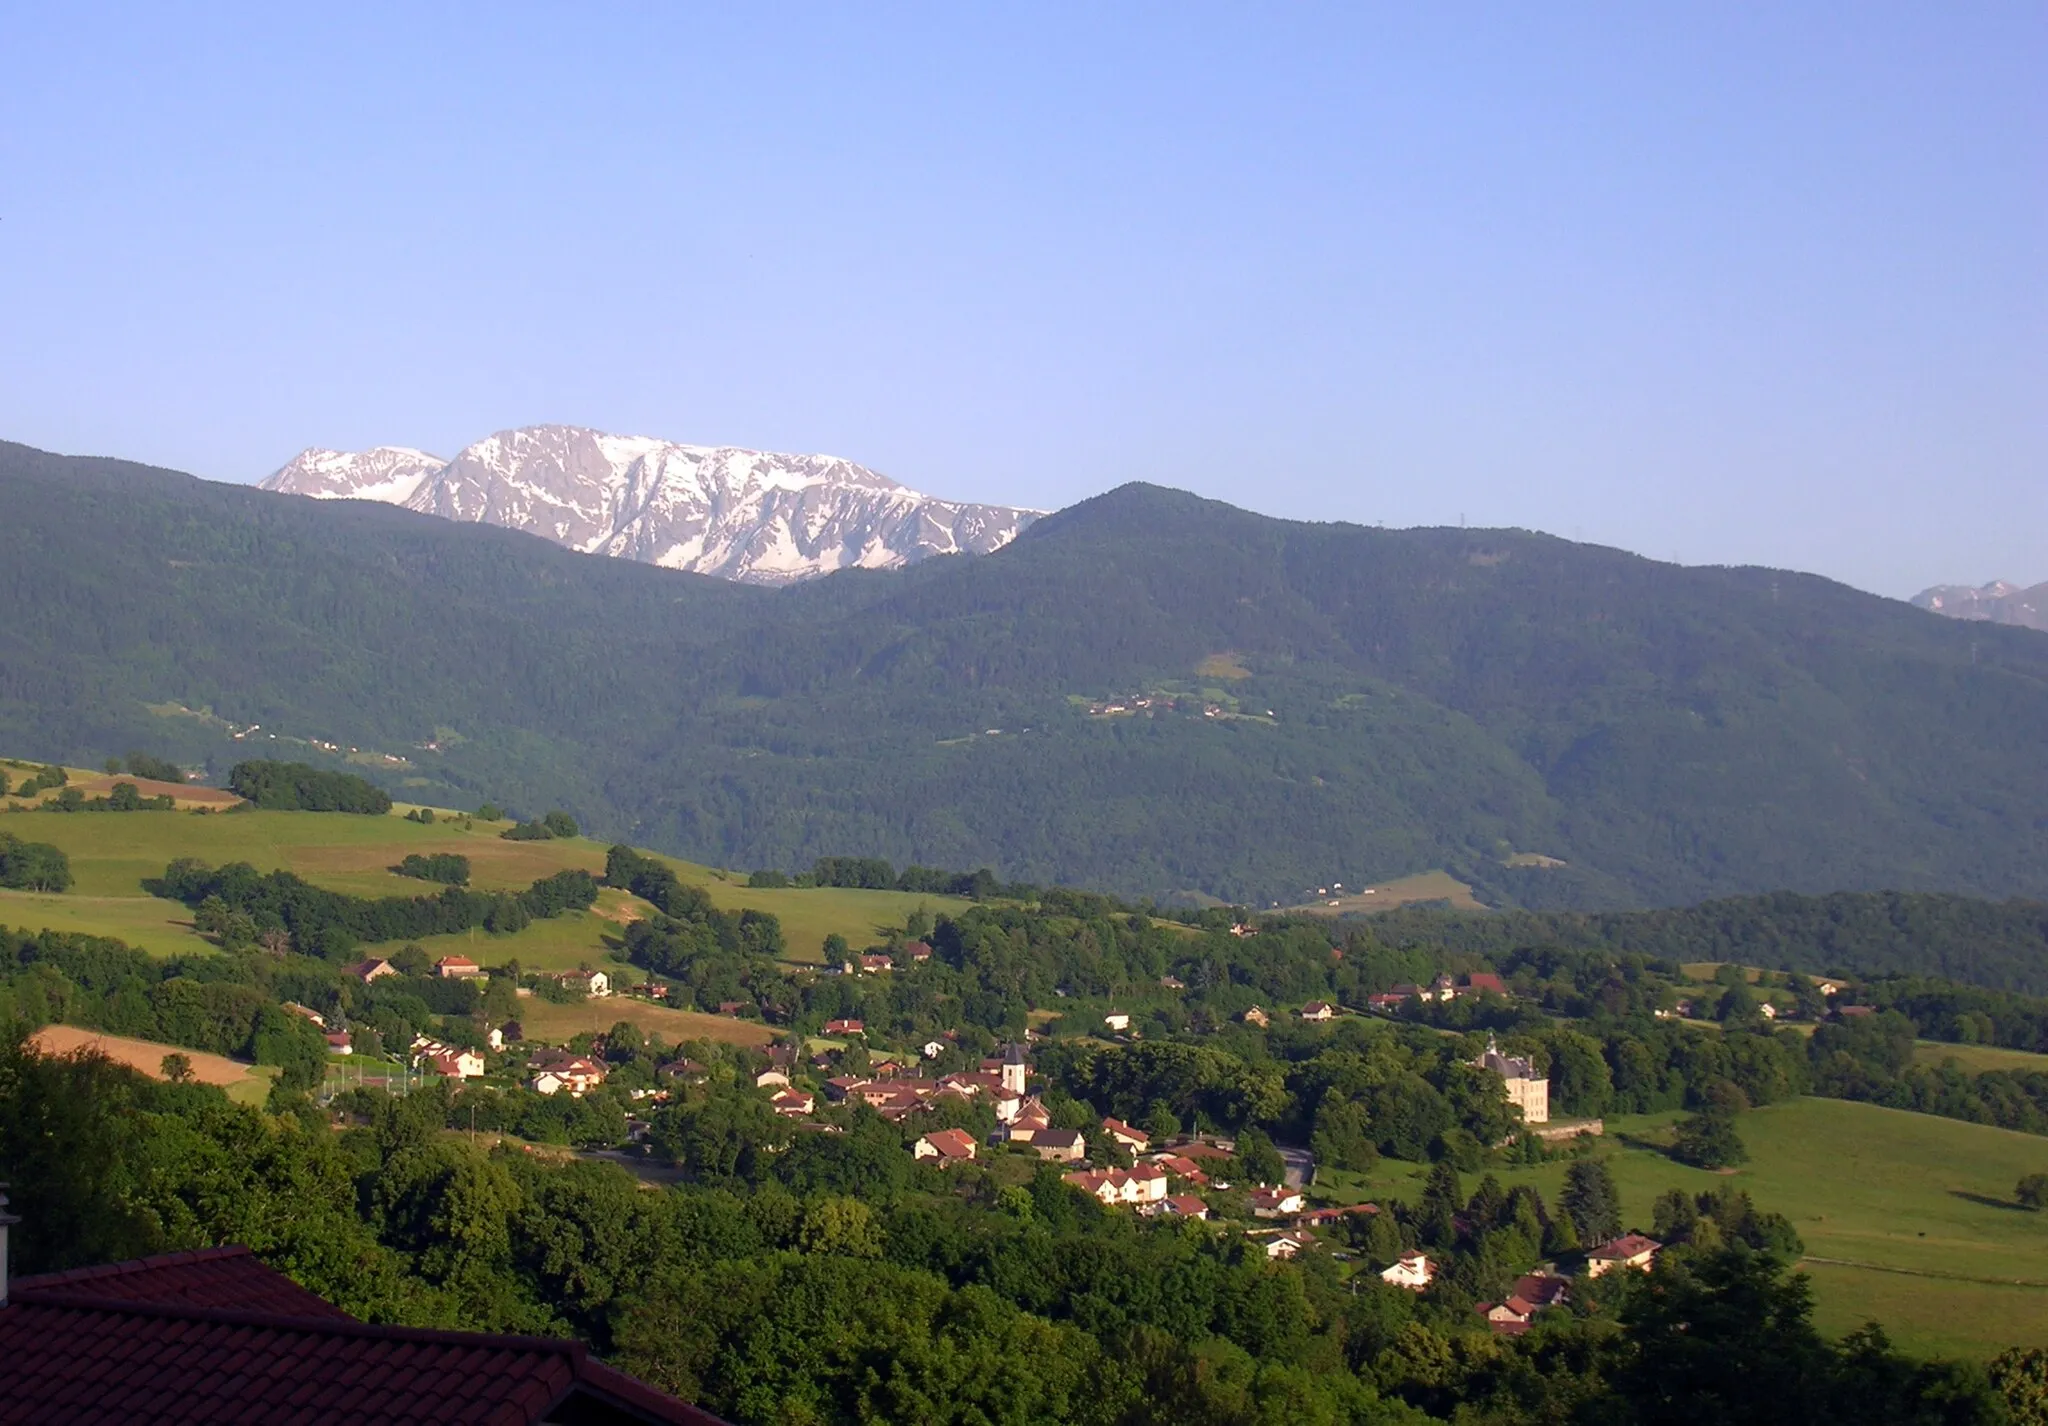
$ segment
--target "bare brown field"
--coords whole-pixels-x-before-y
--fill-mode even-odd
[[[44,1055],[67,1055],[83,1049],[94,1051],[156,1079],[162,1079],[161,1062],[170,1053],[184,1054],[191,1063],[194,1079],[226,1088],[249,1080],[255,1067],[216,1054],[122,1036],[111,1035],[81,1027],[58,1024],[42,1027],[30,1040]]]
[[[109,795],[116,783],[133,783],[142,797],[173,796],[178,809],[212,808],[218,810],[243,801],[233,793],[222,789],[136,777],[124,774],[82,773],[73,772],[66,786],[78,788],[87,799]],[[38,800],[54,800],[60,790],[47,790]]]

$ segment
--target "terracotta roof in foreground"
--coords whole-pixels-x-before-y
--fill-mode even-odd
[[[672,1423],[676,1426],[721,1426],[717,1419],[593,1360],[581,1342],[380,1326],[357,1322],[262,1264],[243,1248],[188,1253],[18,1280],[0,1316],[0,1361],[6,1364],[0,1423],[259,1423],[330,1423],[342,1426],[476,1423],[480,1426],[530,1426],[559,1421],[591,1426]]]
[[[261,1262],[245,1246],[231,1246],[166,1254],[132,1261],[14,1279],[10,1291],[11,1300],[39,1302],[116,1299],[124,1302],[239,1310],[291,1317],[354,1321],[349,1315]]]

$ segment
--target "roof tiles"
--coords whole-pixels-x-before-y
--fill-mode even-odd
[[[0,1315],[0,1362],[6,1363],[7,1390],[0,1392],[0,1422],[253,1423],[278,1426],[301,1422],[533,1426],[571,1400],[577,1421],[719,1426],[715,1418],[593,1361],[579,1342],[386,1327],[359,1323],[236,1247],[19,1279]]]

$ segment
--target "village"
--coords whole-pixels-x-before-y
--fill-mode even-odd
[[[1211,1133],[1154,1134],[1107,1115],[1078,1120],[1070,1099],[1058,1124],[1031,1064],[1036,1031],[967,1067],[935,1072],[934,1062],[961,1058],[951,1031],[903,1047],[874,1042],[861,1018],[825,1021],[817,1038],[782,1037],[745,1055],[741,1077],[794,1132],[842,1133],[833,1111],[866,1111],[903,1131],[905,1155],[918,1167],[945,1173],[1010,1155],[1059,1167],[1061,1183],[1112,1210],[1208,1225],[1212,1231],[1235,1233],[1272,1262],[1322,1252],[1349,1271],[1371,1271],[1387,1285],[1422,1293],[1435,1281],[1439,1265],[1428,1250],[1405,1247],[1371,1268],[1359,1248],[1380,1205],[1319,1201],[1314,1157],[1305,1150],[1286,1150],[1271,1181],[1246,1176],[1232,1137]],[[419,1083],[513,1083],[535,1095],[580,1100],[604,1090],[614,1074],[605,1035],[584,1034],[566,1046],[529,1041],[517,1019],[487,1026],[476,1047],[416,1035],[402,1059]],[[1525,1333],[1537,1313],[1569,1301],[1570,1269],[1593,1279],[1618,1268],[1648,1269],[1664,1245],[1633,1231],[1589,1246],[1569,1264],[1544,1264],[1517,1279],[1510,1294],[1476,1307],[1496,1335]],[[1527,1058],[1502,1053],[1490,1039],[1473,1065],[1497,1075],[1501,1094],[1530,1134],[1550,1144],[1602,1134],[1600,1120],[1551,1120],[1548,1079]],[[645,1151],[651,1115],[688,1087],[707,1084],[714,1068],[687,1054],[661,1061],[647,1081],[612,1087],[626,1106],[626,1152]],[[1393,988],[1366,998],[1366,1014],[1389,1015],[1414,1006],[1512,994],[1500,975],[1472,972]],[[654,979],[619,986],[604,969],[551,973],[561,993],[595,1002],[625,996],[660,1002],[670,989]],[[871,951],[819,967],[822,975],[882,975],[929,960],[930,946],[910,941],[889,952]],[[1347,1013],[1332,1002],[1314,999],[1283,1013],[1250,1005],[1237,1017],[1247,1026],[1266,1030],[1281,1013],[1306,1026],[1326,1026]],[[920,1120],[983,1110],[995,1127],[984,1135],[953,1124],[923,1129]],[[485,967],[465,956],[446,956],[431,967],[437,979],[474,979]],[[289,1003],[286,1008],[317,1024],[335,1055],[351,1053],[349,1032],[332,1030],[316,1011]],[[1134,1035],[1131,1014],[1113,1009],[1103,1015],[1100,1034],[1115,1039]],[[350,968],[365,983],[399,972],[387,960],[373,959]]]

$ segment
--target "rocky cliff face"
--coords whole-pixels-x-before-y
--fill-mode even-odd
[[[446,461],[410,448],[380,447],[359,454],[309,449],[262,482],[263,489],[323,498],[373,499],[450,519],[482,521],[534,533],[575,549],[748,582],[784,583],[845,568],[888,568],[942,553],[984,553],[1002,547],[1040,512],[933,499],[845,459],[687,445],[566,426],[538,426],[503,432],[477,442]]]

